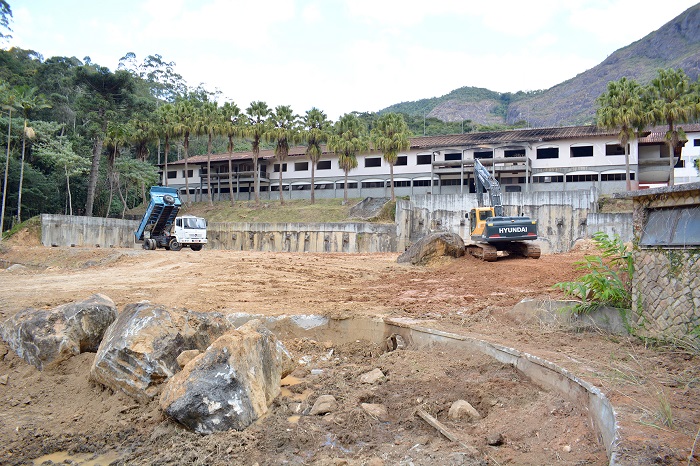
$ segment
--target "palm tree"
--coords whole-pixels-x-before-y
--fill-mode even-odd
[[[253,101],[246,110],[246,114],[248,118],[248,122],[246,126],[245,135],[251,139],[253,156],[254,176],[254,193],[256,207],[260,205],[259,190],[259,176],[258,163],[260,148],[260,143],[266,139],[268,124],[267,120],[271,113],[271,111],[265,102],[259,101]]]
[[[21,224],[21,207],[24,164],[26,149],[27,138],[33,139],[35,135],[33,128],[28,126],[28,122],[31,112],[36,109],[51,108],[42,94],[37,94],[38,88],[34,87],[23,86],[18,89],[17,99],[19,107],[21,107],[24,119],[23,137],[20,170],[20,174],[18,194],[17,222]]]
[[[310,160],[311,164],[311,204],[315,204],[315,168],[321,157],[323,152],[320,146],[328,140],[330,123],[327,119],[326,113],[314,107],[311,110],[307,111],[303,121],[304,129],[304,136],[307,148],[306,153]]]
[[[170,139],[176,136],[176,121],[175,106],[167,102],[156,110],[157,128],[157,134],[164,139],[164,169],[165,177],[164,182],[165,186],[168,186],[168,162],[170,150]]]
[[[279,188],[280,204],[284,206],[283,187],[282,183],[283,175],[283,165],[289,153],[289,143],[295,144],[298,139],[298,130],[297,126],[298,116],[294,114],[291,106],[277,106],[270,118],[270,128],[268,131],[269,140],[276,141],[274,152],[279,165]]]
[[[2,110],[5,110],[9,112],[8,122],[7,144],[3,186],[2,203],[2,207],[0,211],[0,241],[2,241],[2,232],[4,228],[4,217],[6,205],[7,193],[7,187],[9,171],[10,146],[11,132],[12,112],[15,107],[17,98],[16,93],[3,82],[0,86],[0,105],[2,106]]]
[[[690,122],[696,109],[696,98],[694,99],[693,90],[688,77],[682,69],[660,69],[657,75],[646,88],[646,96],[650,109],[650,121],[656,124],[665,124],[669,127],[666,136],[666,142],[669,148],[669,186],[674,186],[674,173],[675,157],[680,155],[682,148],[681,141],[686,141],[686,136],[682,128],[678,127],[677,124]]]
[[[216,102],[205,102],[200,109],[197,121],[197,133],[206,134],[208,138],[207,143],[207,188],[209,205],[213,207],[213,198],[211,190],[211,160],[213,136],[221,133],[222,127],[221,115]]]
[[[329,137],[328,148],[337,154],[340,167],[344,172],[344,198],[343,205],[347,204],[348,200],[348,175],[351,170],[357,167],[358,164],[356,156],[357,152],[369,149],[369,144],[367,140],[366,129],[362,121],[354,114],[350,113],[342,116],[335,126],[335,133]]]
[[[107,174],[110,189],[105,218],[109,216],[112,202],[117,175],[115,172],[115,163],[120,152],[120,147],[128,142],[131,136],[129,127],[125,124],[113,122],[109,122],[107,128],[105,144],[112,149],[109,153],[108,159]]]
[[[619,130],[618,137],[620,144],[624,149],[626,174],[626,190],[631,191],[629,152],[629,141],[634,138],[638,130],[644,127],[645,123],[642,95],[642,88],[635,80],[624,77],[617,81],[608,82],[607,91],[597,98],[598,108],[596,114],[597,126],[604,129]]]
[[[190,198],[188,164],[189,139],[191,134],[195,133],[196,129],[197,109],[192,101],[188,100],[180,100],[175,107],[175,128],[174,130],[176,134],[183,137],[183,146],[185,166],[185,174],[186,202],[190,204]]]
[[[393,169],[398,157],[399,152],[409,149],[410,145],[409,136],[409,129],[402,115],[395,113],[385,113],[376,122],[376,126],[372,129],[371,136],[375,148],[383,152],[383,157],[390,167],[391,191],[391,200],[395,202],[394,181],[394,174]]]
[[[232,208],[235,204],[235,199],[233,189],[232,157],[234,149],[234,138],[242,135],[243,131],[242,125],[243,123],[243,117],[239,108],[234,102],[225,102],[221,108],[223,129],[222,133],[226,135],[228,139],[227,150],[229,154],[228,160],[229,190]]]

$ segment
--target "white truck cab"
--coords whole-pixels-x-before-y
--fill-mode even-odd
[[[189,246],[192,250],[197,251],[201,250],[203,245],[207,243],[207,224],[204,218],[188,215],[183,215],[175,219],[172,234],[176,237],[178,242],[183,246]]]

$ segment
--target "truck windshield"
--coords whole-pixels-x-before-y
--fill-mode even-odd
[[[184,228],[195,229],[202,229],[206,228],[206,223],[205,219],[199,218],[184,218],[183,221],[183,226]]]

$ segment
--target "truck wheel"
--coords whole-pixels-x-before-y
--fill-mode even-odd
[[[169,195],[165,195],[163,196],[163,200],[166,204],[170,205],[174,204],[175,200],[173,196]]]
[[[174,251],[178,251],[182,249],[182,245],[175,239],[173,238],[170,242],[169,244],[170,250]]]
[[[148,239],[145,239],[142,244],[142,248],[145,250],[150,250],[150,244]]]
[[[156,250],[157,248],[157,243],[155,239],[149,239],[149,249],[152,250]]]
[[[189,247],[194,251],[198,251],[202,250],[203,245],[201,244],[193,244]]]

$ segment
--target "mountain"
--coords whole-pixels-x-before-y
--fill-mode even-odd
[[[445,121],[471,120],[475,123],[487,125],[496,124],[514,124],[525,121],[532,127],[562,126],[594,123],[596,100],[605,90],[609,81],[616,81],[623,77],[633,78],[642,84],[648,84],[660,68],[682,68],[692,81],[698,79],[700,72],[700,3],[690,8],[658,30],[631,44],[616,51],[600,64],[564,82],[544,91],[509,93],[500,93],[473,87],[464,87],[453,91],[445,96],[395,104],[379,112],[402,112],[411,115],[433,117]]]

